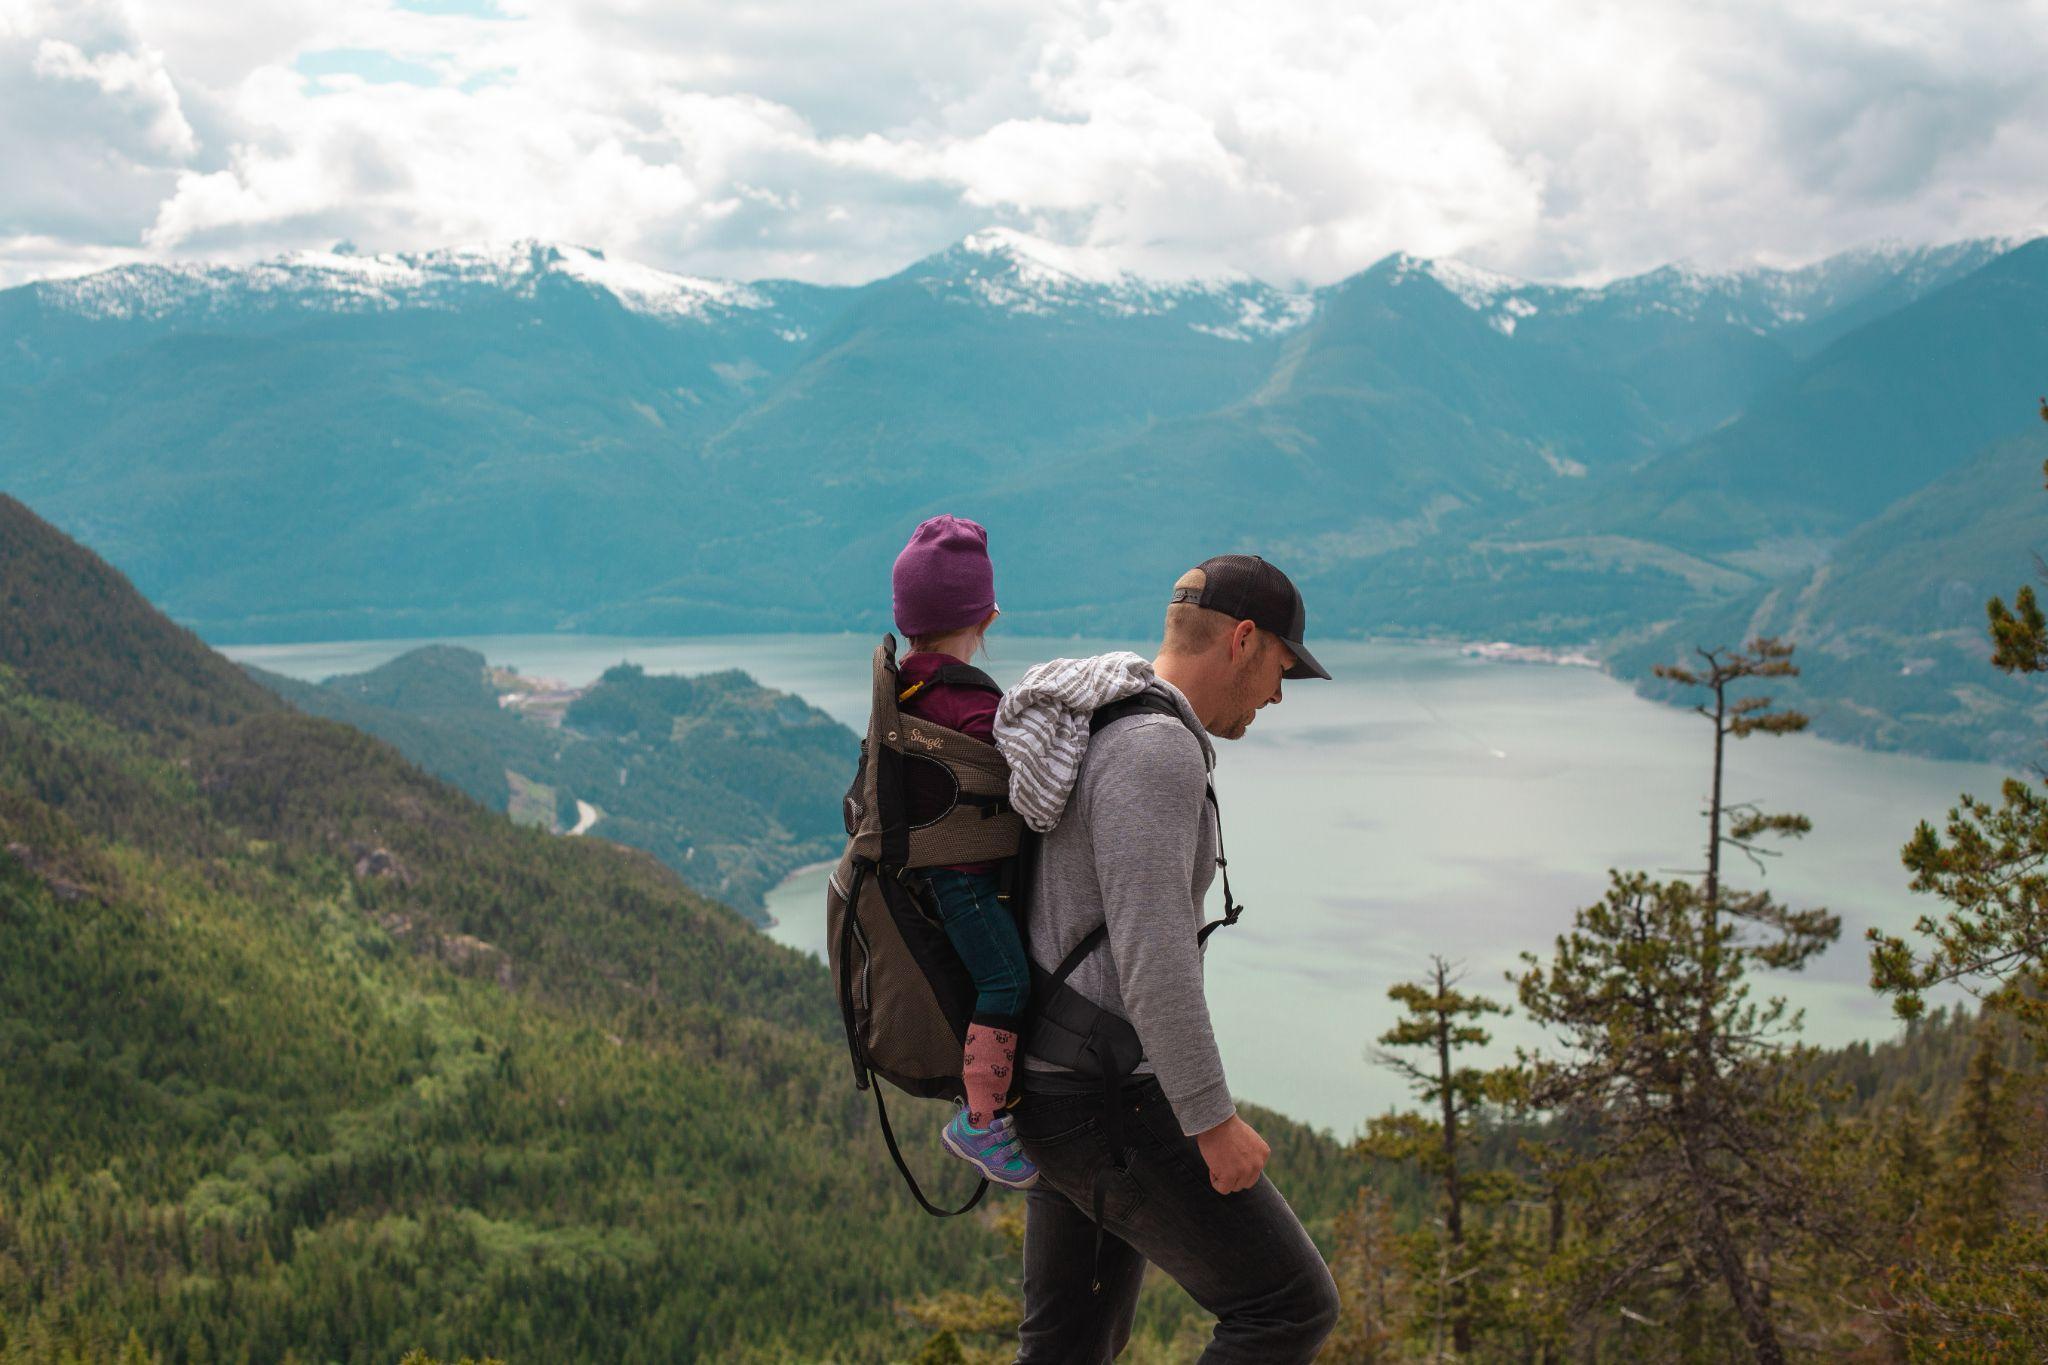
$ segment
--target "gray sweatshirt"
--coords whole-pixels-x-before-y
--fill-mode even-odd
[[[1080,963],[1068,983],[1096,1004],[1129,1019],[1143,1044],[1146,1060],[1138,1069],[1155,1073],[1184,1133],[1193,1136],[1235,1113],[1207,1010],[1198,933],[1204,919],[1204,896],[1216,872],[1217,834],[1205,787],[1214,752],[1179,692],[1162,683],[1153,684],[1171,694],[1187,720],[1145,712],[1116,721],[1091,739],[1066,810],[1042,844],[1035,875],[1029,935],[1032,957],[1049,971],[1094,927],[1107,923],[1108,939]],[[1027,1058],[1032,1069],[1050,1069],[1048,1064]]]

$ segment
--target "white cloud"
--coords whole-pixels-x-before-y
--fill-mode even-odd
[[[196,140],[158,53],[118,50],[89,55],[74,43],[47,37],[39,41],[31,68],[32,75],[46,82],[75,82],[95,89],[105,104],[122,115],[114,130],[136,134],[131,152],[178,162],[197,151]]]
[[[2048,0],[1912,4],[1442,0],[1290,0],[1256,8],[1227,0],[927,0],[657,4],[650,0],[505,0],[502,19],[412,12],[373,1],[260,0],[251,4],[0,1],[0,282],[64,267],[63,242],[79,263],[134,250],[160,256],[250,256],[347,237],[375,250],[536,235],[601,245],[617,256],[704,274],[869,279],[989,223],[1014,224],[1143,270],[1239,270],[1277,280],[1338,278],[1395,249],[1468,258],[1527,277],[1596,277],[1679,259],[1801,261],[1878,235],[1937,240],[2048,224]]]
[[[140,228],[169,189],[177,170],[198,152],[198,142],[161,53],[142,43],[118,2],[46,4],[38,0],[0,0],[0,237],[29,245],[0,249],[0,281],[16,259],[49,261],[51,243],[74,242],[77,260],[95,259],[108,245],[136,246]]]

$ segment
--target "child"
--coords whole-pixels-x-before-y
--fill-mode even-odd
[[[943,1145],[994,1182],[1022,1190],[1037,1183],[1038,1170],[1023,1154],[1005,1107],[1030,987],[1029,961],[1010,911],[998,898],[996,864],[922,868],[948,938],[972,977],[978,993],[963,1049],[962,1072],[967,1101],[942,1132]],[[902,711],[991,744],[998,695],[972,686],[933,681],[944,666],[970,661],[983,647],[985,632],[998,616],[985,528],[969,520],[942,514],[921,523],[895,562],[892,576],[894,617],[910,651],[898,663]],[[911,765],[905,796],[913,810],[935,797],[943,805],[951,794],[919,792],[922,765]]]

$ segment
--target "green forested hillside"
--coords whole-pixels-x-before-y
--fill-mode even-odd
[[[411,1349],[521,1361],[879,1361],[998,1359],[1014,1314],[1016,1201],[943,1225],[918,1214],[898,1185],[846,1068],[822,968],[766,940],[645,853],[518,827],[354,729],[293,711],[144,604],[113,571],[10,501],[0,500],[0,1362],[11,1365],[122,1361],[394,1361]],[[1663,1240],[1620,1279],[1606,1278],[1634,1246],[1611,1163],[1638,1158],[1599,1131],[1612,1115],[1536,1116],[1474,1100],[1457,1158],[1469,1177],[1466,1242],[1443,1243],[1443,1181],[1424,1114],[1389,1115],[1374,1163],[1275,1115],[1252,1115],[1273,1146],[1272,1171],[1331,1257],[1347,1300],[1333,1359],[1411,1360],[1440,1354],[1447,1318],[1464,1320],[1490,1360],[1583,1347],[1585,1360],[1728,1359],[1736,1328],[1717,1292]],[[1827,1359],[2028,1359],[1945,1346],[2042,1341],[2038,1312],[1987,1325],[1979,1300],[2041,1279],[1998,1238],[2000,1212],[2040,1196],[2041,1179],[2024,1158],[2039,1063],[2018,1038],[1959,1015],[1934,1015],[1898,1042],[1757,1065],[1803,1095],[1814,1141],[1773,1175],[1841,1198],[1763,1262],[1788,1342]],[[1198,1350],[1203,1316],[1170,1283],[1151,1284],[1131,1359],[1161,1365]],[[669,703],[628,689],[585,724],[635,733]],[[899,1104],[914,1163],[934,1169],[934,1113]],[[1742,1212],[1742,1235],[1763,1237],[1769,1207]],[[1544,1073],[1506,1069],[1503,1097]]]
[[[1837,545],[1825,563],[1750,590],[1726,603],[1682,614],[1617,652],[1609,663],[1622,677],[1639,679],[1653,696],[1668,690],[1648,677],[1652,666],[1687,657],[1696,644],[1760,633],[1784,636],[1802,645],[1802,675],[1785,681],[1778,692],[1812,715],[1816,732],[1839,740],[2017,765],[2035,761],[2048,715],[2048,702],[2028,679],[2010,677],[1987,666],[1991,647],[1982,633],[1983,604],[2048,546],[2048,505],[2040,492],[2048,435],[2036,429],[1995,443],[1960,470],[1901,500]],[[2005,405],[2025,417],[2033,405],[2024,399]]]
[[[1015,1276],[1015,1259],[987,1219],[932,1222],[904,1196],[847,1072],[823,971],[692,892],[647,854],[522,828],[414,768],[382,742],[284,705],[150,610],[113,571],[8,500],[0,500],[0,1327],[0,1361],[111,1360],[133,1333],[143,1361],[393,1361],[411,1347],[519,1361],[880,1360],[906,1358],[928,1332],[896,1307],[940,1290],[992,1288]],[[1323,1227],[1358,1175],[1332,1144],[1274,1120],[1278,1148]],[[930,1121],[904,1103],[914,1162],[937,1166]],[[1159,1334],[1177,1330],[1189,1306],[1169,1293],[1147,1310]]]
[[[552,1359],[671,1359],[771,1345],[888,1339],[887,1299],[938,1274],[986,1275],[979,1230],[915,1224],[875,1162],[862,1106],[827,1042],[829,1000],[815,965],[775,947],[643,856],[521,829],[419,773],[383,745],[330,722],[293,714],[145,608],[105,569],[5,505],[9,644],[0,691],[0,1012],[0,1115],[0,1318],[11,1350],[48,1335],[117,1341],[131,1327],[168,1359],[389,1359],[411,1344]],[[793,1305],[786,1289],[800,1279],[816,1289]]]
[[[858,741],[849,729],[794,696],[765,689],[738,671],[692,678],[650,677],[635,665],[621,664],[579,695],[556,703],[547,718],[501,703],[520,681],[494,672],[474,650],[438,645],[413,650],[372,671],[308,684],[251,669],[252,676],[302,710],[338,720],[384,739],[424,769],[452,782],[481,803],[540,827],[571,831],[590,812],[586,834],[652,852],[693,887],[758,919],[764,892],[797,867],[836,855],[843,840],[839,800],[854,764]]]

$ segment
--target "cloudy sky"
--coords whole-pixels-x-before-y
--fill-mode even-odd
[[[532,236],[595,245],[614,255],[701,274],[855,281],[882,275],[990,223],[1015,226],[1151,273],[1238,269],[1279,283],[1331,281],[1397,249],[1457,257],[1531,278],[1598,279],[1678,260],[1790,264],[1882,237],[1919,242],[2048,229],[2048,1],[1403,0],[714,0],[0,0],[0,284],[136,259],[245,259],[350,239],[362,250],[399,250]]]

